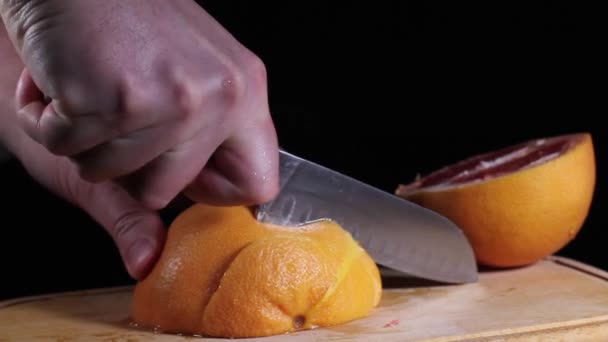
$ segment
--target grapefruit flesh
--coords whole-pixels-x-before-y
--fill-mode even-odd
[[[587,133],[577,133],[532,140],[494,151],[470,157],[435,171],[408,184],[400,184],[396,190],[396,194],[444,215],[458,225],[469,238],[479,263],[487,266],[508,267],[528,265],[558,251],[577,235],[587,217],[593,196],[596,178],[595,157],[591,135]]]

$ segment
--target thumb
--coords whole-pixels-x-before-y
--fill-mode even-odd
[[[113,183],[91,184],[78,179],[76,188],[80,188],[74,193],[77,203],[111,235],[120,253],[126,268],[130,275],[138,280],[146,276],[156,261],[162,249],[166,234],[163,223],[158,213],[144,207],[130,196],[123,188]]]

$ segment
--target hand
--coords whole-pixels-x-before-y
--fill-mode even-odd
[[[113,237],[128,271],[134,278],[139,279],[146,275],[160,254],[165,238],[165,230],[158,214],[154,211],[144,207],[130,196],[124,189],[111,182],[96,184],[83,181],[78,175],[75,165],[65,158],[53,155],[26,135],[22,130],[17,129],[14,101],[15,86],[21,70],[23,66],[10,45],[2,28],[0,28],[0,98],[0,140],[21,162],[32,177],[52,191],[85,211]]]
[[[278,150],[276,136],[268,107],[265,69],[261,60],[244,47],[192,0],[103,0],[58,0],[36,1],[3,1],[1,11],[10,36],[26,67],[20,78],[17,94],[20,123],[27,135],[57,156],[66,156],[75,165],[74,169],[54,160],[71,179],[72,172],[91,182],[117,181],[148,208],[161,209],[182,190],[193,199],[214,204],[256,204],[270,199],[278,190]],[[25,152],[41,156],[41,150]]]

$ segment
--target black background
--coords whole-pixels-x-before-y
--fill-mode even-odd
[[[580,235],[559,253],[608,270],[608,257],[603,251],[606,238],[606,215],[601,211],[607,191],[603,175],[608,154],[601,116],[607,110],[600,100],[600,86],[605,89],[601,50],[605,42],[598,18],[600,11],[579,2],[445,2],[428,1],[419,3],[399,1],[342,3],[202,1],[207,10],[241,41],[263,59],[268,70],[270,103],[281,145],[286,149],[391,192],[399,183],[411,181],[417,173],[425,173],[468,156],[534,138],[581,131],[591,132],[596,148],[598,180],[592,208]],[[0,256],[0,294],[3,298],[47,292],[126,284],[131,282],[109,236],[83,213],[48,193],[29,178],[15,161],[1,166],[3,220]]]

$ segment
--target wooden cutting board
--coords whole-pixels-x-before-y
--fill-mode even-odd
[[[553,257],[528,267],[499,271],[481,271],[479,283],[460,285],[442,285],[424,284],[396,273],[383,272],[385,287],[381,303],[369,317],[331,328],[322,328],[290,334],[289,341],[520,341],[608,341],[608,273],[569,259]],[[161,334],[139,330],[129,325],[128,318],[132,287],[124,287],[55,294],[0,302],[0,341],[91,341],[126,342],[149,341],[219,341],[223,339],[207,339]],[[242,341],[285,341],[287,336],[274,336],[265,338],[246,339]]]

